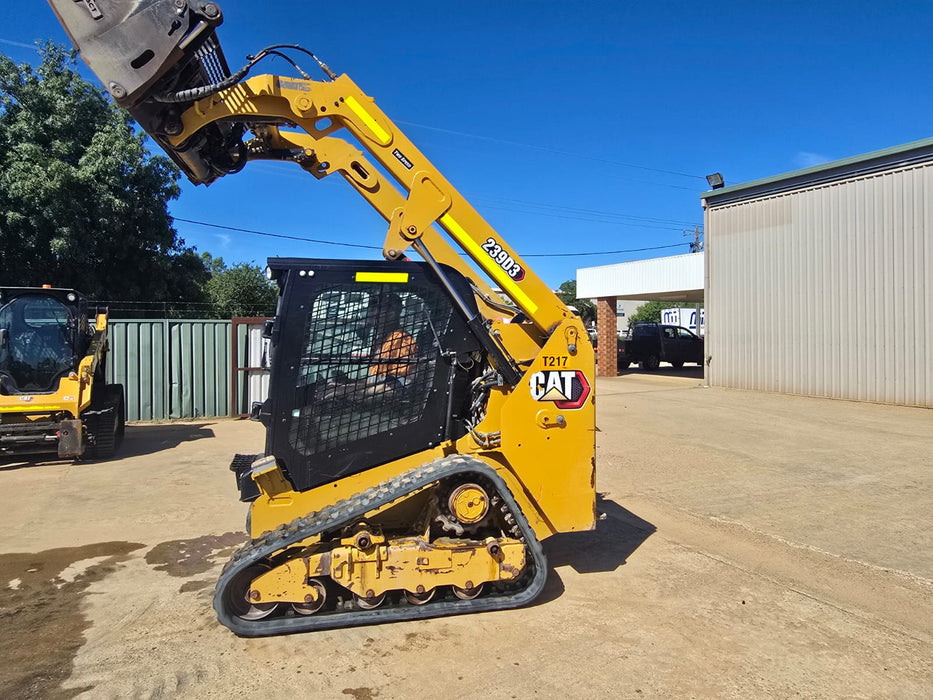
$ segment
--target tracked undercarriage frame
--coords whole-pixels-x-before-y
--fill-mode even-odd
[[[333,505],[283,525],[246,544],[226,566],[215,590],[214,605],[221,622],[241,636],[262,636],[510,608],[527,604],[539,594],[546,580],[546,561],[542,547],[501,476],[491,467],[475,457],[450,456],[409,471]],[[393,508],[412,508],[412,501],[422,514],[423,534],[416,536],[392,532]]]

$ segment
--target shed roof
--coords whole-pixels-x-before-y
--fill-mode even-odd
[[[703,302],[704,286],[704,253],[689,254],[577,269],[577,297],[584,298],[615,297],[619,299],[698,302]]]
[[[834,181],[917,164],[933,160],[933,137],[848,158],[715,190],[710,190],[701,195],[705,206],[712,207],[725,205],[745,200],[779,193]]]

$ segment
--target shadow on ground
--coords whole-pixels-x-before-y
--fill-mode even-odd
[[[161,423],[159,424],[132,424],[127,426],[125,436],[122,444],[113,458],[106,460],[88,460],[87,463],[99,463],[116,461],[125,457],[133,457],[151,454],[176,447],[182,443],[214,437],[214,433],[207,423]],[[8,456],[0,457],[0,472],[28,467],[58,466],[84,462],[82,460],[58,459],[52,454]]]
[[[3,633],[0,637],[0,698],[70,698],[92,690],[94,686],[62,691],[60,684],[71,675],[74,657],[85,642],[85,632],[91,625],[82,612],[82,606],[92,584],[113,573],[130,554],[144,546],[139,543],[116,541],[75,547],[57,548],[34,553],[0,553],[0,580],[7,585],[0,602],[0,618],[3,622]]]
[[[623,565],[631,554],[656,531],[656,527],[612,501],[599,495],[596,504],[597,511],[606,515],[605,519],[598,521],[594,531],[560,534],[547,539],[544,544],[545,552],[552,567],[570,566],[579,573],[609,572]]]
[[[690,378],[700,380],[704,378],[703,367],[698,365],[686,365],[678,369],[668,364],[664,364],[654,371],[647,372],[636,366],[626,369],[620,369],[617,374],[623,376],[633,374],[644,374],[686,378]]]
[[[123,444],[117,454],[117,458],[151,454],[176,447],[182,443],[215,437],[214,431],[210,428],[208,423],[161,423],[157,424],[135,424],[127,426],[126,433]]]
[[[564,591],[562,579],[556,569],[568,565],[579,573],[611,572],[625,564],[627,560],[656,530],[655,526],[599,494],[596,505],[598,512],[605,514],[605,519],[598,521],[594,531],[558,534],[547,539],[543,544],[548,561],[548,578],[542,593],[534,600],[533,605],[545,604],[561,596]]]

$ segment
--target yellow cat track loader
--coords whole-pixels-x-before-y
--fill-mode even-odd
[[[124,427],[124,398],[122,385],[105,383],[105,366],[108,349],[107,336],[108,315],[105,309],[91,309],[79,293],[71,289],[16,287],[0,287],[0,456],[7,456],[56,452],[59,458],[107,458],[113,455],[122,438]]]
[[[214,605],[220,622],[242,636],[259,636],[517,607],[534,599],[544,587],[547,570],[541,541],[555,534],[595,527],[594,460],[595,447],[594,352],[581,322],[362,90],[346,75],[337,75],[311,52],[297,45],[268,46],[231,72],[216,35],[223,16],[217,4],[170,0],[49,0],[77,48],[120,106],[125,108],[196,184],[208,184],[257,160],[289,161],[319,180],[337,173],[389,222],[381,262],[272,258],[266,273],[281,289],[275,320],[267,324],[272,368],[270,398],[253,412],[268,428],[264,454],[236,456],[233,464],[242,500],[249,502],[249,542],[228,562],[216,586]],[[295,76],[250,75],[257,63],[274,54],[294,66]],[[312,80],[298,63],[311,61],[324,72],[324,80]]]

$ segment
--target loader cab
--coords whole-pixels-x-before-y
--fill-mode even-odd
[[[50,393],[56,390],[61,377],[76,370],[78,361],[85,353],[90,340],[86,303],[75,290],[39,288],[0,288],[0,394]]]
[[[284,259],[270,259],[267,274],[279,284],[280,296],[275,319],[269,328],[271,355],[270,399],[263,405],[262,418],[267,428],[266,454],[274,455],[297,491],[303,491],[463,436],[470,403],[470,385],[484,364],[479,343],[430,269],[423,263]],[[462,298],[476,305],[469,283],[453,269],[444,269]]]

